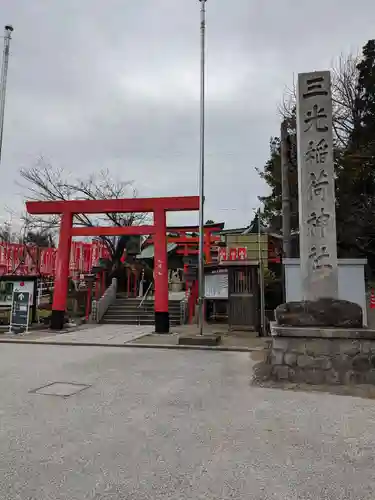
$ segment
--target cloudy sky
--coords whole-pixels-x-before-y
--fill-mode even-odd
[[[199,139],[199,0],[0,0],[0,25],[14,24],[9,71],[0,188],[1,206],[21,207],[20,188],[16,184],[19,168],[33,165],[41,154],[52,163],[82,178],[103,168],[108,168],[113,176],[125,180],[133,180],[141,196],[193,195],[198,192]],[[267,191],[255,170],[267,161],[270,136],[278,133],[279,119],[277,108],[286,87],[298,72],[328,69],[339,54],[358,50],[370,38],[375,37],[375,0],[207,0],[207,53],[206,218],[226,221],[227,227],[246,224],[252,217],[252,210],[258,205],[257,196]],[[195,213],[169,217],[172,223],[195,223],[198,219]]]

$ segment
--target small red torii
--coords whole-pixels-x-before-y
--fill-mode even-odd
[[[181,248],[177,250],[177,253],[185,255],[198,255],[199,251],[191,249],[190,247],[199,245],[199,236],[187,236],[188,233],[192,233],[197,234],[199,230],[199,226],[183,226],[181,227],[168,227],[167,230],[168,235],[167,240],[168,243],[175,243]],[[204,248],[205,262],[208,264],[212,262],[211,255],[211,247],[215,246],[221,242],[221,236],[213,234],[219,232],[223,229],[224,223],[205,225],[203,229],[204,235]],[[147,243],[153,244],[153,237],[147,239]],[[178,233],[178,237],[174,235]]]
[[[32,201],[26,202],[27,212],[33,215],[61,215],[59,242],[57,251],[55,280],[52,310],[51,329],[59,330],[63,328],[68,290],[69,262],[72,237],[77,236],[108,236],[131,235],[154,235],[154,244],[155,258],[154,262],[155,288],[155,332],[160,333],[169,333],[168,287],[167,242],[166,211],[195,211],[199,209],[199,196],[185,196],[183,197],[143,198],[99,200],[40,201]],[[75,214],[124,213],[154,213],[154,225],[130,226],[115,226],[73,227],[73,218]]]

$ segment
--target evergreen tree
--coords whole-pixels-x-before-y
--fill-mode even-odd
[[[355,104],[357,111],[357,118],[346,149],[337,155],[336,206],[338,240],[342,255],[349,256],[367,256],[372,267],[375,267],[375,40],[371,40],[363,47],[363,56],[358,66],[358,74],[357,96]]]
[[[349,82],[344,78],[341,79],[340,88],[333,88],[335,112],[339,119],[340,128],[350,131],[344,141],[335,141],[336,147],[334,152],[336,179],[336,214],[338,249],[339,257],[355,257],[366,256],[372,268],[375,269],[375,40],[371,40],[363,47],[363,54],[355,72],[350,72],[349,78],[354,80]],[[272,138],[270,159],[259,173],[271,190],[270,195],[260,198],[264,205],[264,219],[275,231],[281,231],[281,163],[279,138]],[[291,229],[298,229],[298,180],[296,156],[292,146],[291,149],[289,180],[292,218]],[[295,141],[296,133],[295,124],[292,119],[290,123],[290,134],[291,144]],[[347,103],[340,94],[346,95],[348,90],[350,99]],[[344,109],[340,114],[340,105]]]

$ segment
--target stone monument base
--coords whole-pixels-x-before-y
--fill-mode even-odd
[[[276,308],[275,313],[276,320],[279,325],[295,327],[325,327],[348,328],[363,328],[363,315],[361,306],[355,303],[346,300],[330,298],[319,298],[321,299],[312,300],[289,302],[280,305]]]
[[[360,328],[356,329],[321,327],[294,327],[271,324],[272,339],[271,352],[267,362],[270,366],[269,375],[272,380],[279,381],[286,381],[294,383],[321,384],[375,384],[375,330]]]

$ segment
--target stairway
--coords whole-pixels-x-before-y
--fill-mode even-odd
[[[137,298],[125,298],[124,296],[118,295],[114,303],[110,305],[101,322],[105,324],[116,324],[139,325],[154,325],[154,300],[145,300],[140,308],[141,299]],[[169,313],[170,325],[175,326],[181,324],[180,315],[180,300],[169,300]]]

